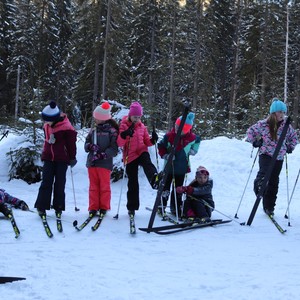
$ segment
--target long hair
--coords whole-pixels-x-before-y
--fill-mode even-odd
[[[277,119],[275,113],[271,113],[273,114],[270,114],[267,121],[269,125],[270,130],[270,134],[271,138],[273,141],[277,141],[277,137],[278,125]]]

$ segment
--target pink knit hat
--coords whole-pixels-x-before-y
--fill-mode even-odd
[[[209,173],[207,169],[203,166],[199,166],[196,171],[196,177],[198,173],[199,174],[203,174],[209,176]]]
[[[105,102],[100,105],[98,105],[95,109],[93,113],[93,117],[97,120],[104,121],[111,119],[111,107],[109,103],[107,102]]]
[[[133,102],[130,106],[129,114],[129,118],[131,116],[137,116],[141,117],[143,114],[143,109],[139,102]]]

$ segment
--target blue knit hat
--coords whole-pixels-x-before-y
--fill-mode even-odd
[[[285,114],[287,111],[287,107],[285,103],[280,100],[276,98],[273,98],[272,103],[270,107],[270,114],[277,112],[283,111]]]
[[[53,122],[58,121],[60,117],[60,111],[58,107],[57,106],[55,101],[51,101],[42,111],[42,118],[44,121]]]

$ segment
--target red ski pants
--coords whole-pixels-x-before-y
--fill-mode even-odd
[[[99,210],[101,209],[106,210],[110,210],[111,193],[110,180],[111,171],[107,169],[103,168],[95,167],[89,167],[88,170],[89,180],[90,184],[89,189],[89,211],[94,210]]]

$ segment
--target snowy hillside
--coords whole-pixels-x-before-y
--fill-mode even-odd
[[[299,299],[300,255],[300,189],[297,185],[290,209],[291,227],[286,226],[288,222],[284,217],[287,206],[287,176],[290,195],[300,167],[300,145],[288,158],[288,174],[283,166],[275,215],[279,223],[288,231],[283,236],[264,214],[261,204],[251,227],[238,224],[247,221],[255,199],[252,189],[252,183],[258,169],[258,161],[255,165],[238,213],[239,220],[234,218],[252,166],[256,152],[250,157],[252,149],[251,145],[243,141],[221,137],[210,140],[202,141],[197,155],[191,158],[192,170],[188,177],[188,182],[192,180],[197,167],[202,164],[209,170],[214,182],[213,193],[217,211],[213,212],[213,218],[225,218],[224,214],[234,219],[231,223],[212,228],[200,229],[167,236],[145,233],[138,230],[135,236],[129,235],[129,221],[126,209],[126,182],[124,182],[119,219],[112,218],[116,214],[122,182],[112,183],[112,207],[96,232],[92,232],[89,226],[80,232],[76,231],[72,224],[76,218],[80,224],[87,216],[88,192],[88,178],[85,164],[86,154],[83,150],[83,140],[78,141],[78,163],[73,170],[77,208],[81,211],[75,212],[75,208],[70,169],[67,174],[66,199],[67,209],[63,215],[63,233],[58,233],[55,228],[54,211],[49,212],[49,223],[54,234],[52,240],[46,236],[40,219],[36,213],[14,210],[15,217],[21,232],[19,239],[15,239],[10,222],[0,215],[1,276],[15,276],[26,277],[26,280],[0,285],[2,299],[26,300],[97,299],[122,300],[185,299],[229,300],[233,299],[280,300]],[[8,138],[4,138],[0,143],[0,187],[5,189],[11,194],[25,200],[32,209],[40,183],[29,185],[19,180],[8,181],[7,171],[8,163],[5,154],[10,148],[14,148],[22,138],[9,134]],[[141,207],[136,214],[136,227],[146,227],[151,213],[144,208],[153,205],[156,194],[150,187],[142,170],[140,170]],[[154,225],[166,225],[157,216]],[[151,146],[150,151],[155,164],[155,148]]]

